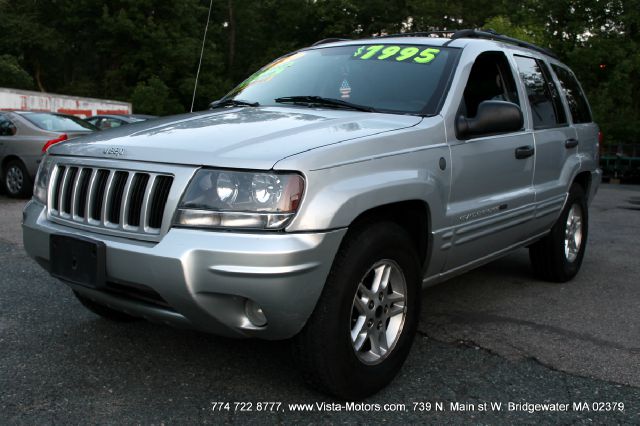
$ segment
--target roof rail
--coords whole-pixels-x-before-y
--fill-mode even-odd
[[[333,37],[335,38],[326,38],[318,41],[312,44],[312,46],[322,45],[323,44],[335,42],[344,41],[346,41],[350,39],[343,38],[339,38]]]
[[[506,43],[512,44],[539,52],[557,59],[559,59],[557,55],[550,50],[525,41],[500,34],[492,30],[463,29],[454,32],[451,38],[453,40],[461,38],[475,38],[492,40],[505,42]]]
[[[381,38],[402,37],[427,37],[444,38],[448,38],[456,32],[456,30],[447,31],[446,29],[441,31],[416,32],[399,33],[393,34],[387,34],[373,37],[376,38]]]

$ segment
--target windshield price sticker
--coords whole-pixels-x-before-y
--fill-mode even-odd
[[[434,60],[441,50],[434,48],[428,48],[412,46],[386,45],[369,45],[359,47],[353,54],[353,59],[368,60],[393,60],[399,62],[408,62],[422,64],[427,64]]]

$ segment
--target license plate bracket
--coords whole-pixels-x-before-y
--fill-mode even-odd
[[[74,236],[54,234],[50,238],[50,271],[51,275],[64,281],[93,288],[103,287],[106,282],[106,247],[104,243],[86,238]]]

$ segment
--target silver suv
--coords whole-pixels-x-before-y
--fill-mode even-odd
[[[528,247],[534,271],[545,280],[564,282],[576,276],[584,256],[588,229],[588,205],[599,186],[598,153],[599,133],[583,93],[572,72],[551,53],[538,47],[493,33],[465,29],[446,38],[410,34],[351,41],[327,40],[275,60],[248,78],[207,111],[136,124],[54,145],[40,166],[32,199],[24,210],[24,246],[30,255],[55,277],[64,281],[87,308],[102,316],[117,320],[144,319],[228,336],[293,340],[295,357],[308,380],[318,388],[344,399],[362,398],[384,387],[401,367],[411,347],[419,318],[420,290],[495,259],[519,247]]]

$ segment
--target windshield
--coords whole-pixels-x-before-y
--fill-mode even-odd
[[[66,115],[47,113],[29,113],[21,115],[26,119],[38,127],[44,130],[56,132],[71,131],[93,131],[98,129],[91,124],[85,121],[75,117]]]
[[[381,112],[433,115],[437,113],[458,49],[406,44],[379,44],[375,45],[355,45],[304,50],[282,57],[261,69],[239,85],[223,98],[254,102],[264,105],[278,105],[274,99],[295,96],[316,96],[340,100],[374,109]]]

